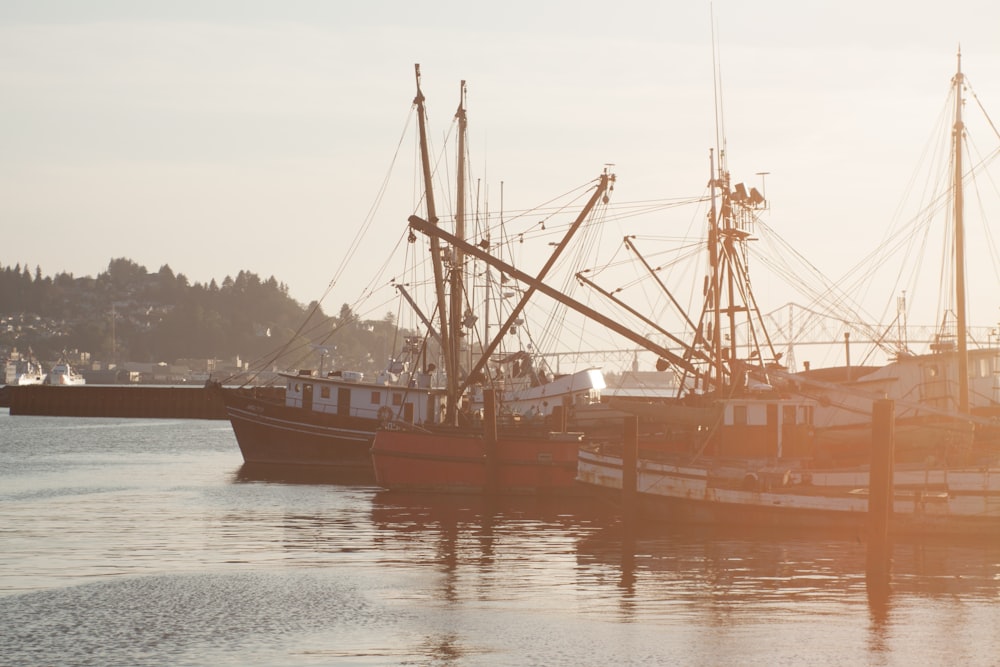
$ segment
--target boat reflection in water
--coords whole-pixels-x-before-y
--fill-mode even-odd
[[[1000,548],[943,541],[898,541],[890,544],[890,564],[883,576],[873,576],[868,545],[856,536],[730,527],[652,524],[629,527],[597,500],[460,497],[377,492],[372,501],[372,519],[376,543],[382,553],[404,552],[409,563],[429,566],[442,575],[434,595],[443,604],[458,605],[501,601],[512,608],[573,608],[586,622],[664,626],[661,642],[674,642],[678,633],[688,642],[703,642],[697,650],[687,645],[679,654],[712,664],[748,664],[740,650],[759,657],[763,651],[804,659],[823,654],[827,664],[837,664],[837,657],[884,654],[895,659],[911,653],[916,660],[930,644],[977,662],[974,638],[966,643],[963,638],[978,621],[988,622],[991,606],[999,594]],[[926,626],[907,617],[916,603],[928,616]],[[798,640],[788,635],[790,622],[804,630]],[[632,648],[632,656],[641,653],[644,639]]]
[[[295,464],[265,464],[245,463],[234,473],[234,481],[242,483],[263,482],[294,484],[325,484],[355,486],[370,486],[373,482],[370,470],[324,466],[306,466]]]
[[[579,568],[617,572],[619,589],[618,610],[623,620],[649,617],[651,603],[659,606],[661,615],[688,615],[691,623],[727,631],[746,624],[757,627],[788,622],[798,615],[835,615],[842,605],[867,607],[869,653],[895,652],[898,658],[898,647],[890,646],[895,636],[915,631],[905,621],[914,599],[940,601],[934,607],[952,622],[981,603],[984,614],[998,593],[997,575],[1000,570],[1000,551],[971,543],[959,544],[937,541],[897,542],[890,547],[888,571],[873,567],[869,544],[856,540],[772,530],[685,526],[665,531],[662,525],[650,530],[629,530],[617,525],[578,543]],[[974,643],[964,645],[948,634],[956,630],[945,621],[940,627],[930,623],[923,630],[941,635],[933,641],[975,653]],[[836,651],[838,621],[831,621],[831,647],[815,646],[816,650]],[[722,665],[735,656],[718,656]]]

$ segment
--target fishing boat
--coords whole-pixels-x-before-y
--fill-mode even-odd
[[[858,377],[834,380],[829,372],[802,372],[788,377],[797,392],[812,398],[818,403],[814,416],[815,435],[818,449],[843,462],[866,460],[870,448],[872,407],[875,401],[886,398],[894,400],[895,410],[895,454],[897,463],[918,462],[931,459],[941,462],[971,462],[978,452],[996,438],[997,403],[990,397],[995,391],[995,369],[1000,370],[995,349],[968,350],[970,368],[976,368],[975,375],[967,376],[967,386],[977,388],[969,395],[977,397],[963,408],[958,403],[957,393],[959,365],[957,352],[953,350],[901,356]],[[841,369],[822,369],[834,372]]]
[[[472,255],[494,265],[503,264],[481,249],[465,241],[463,213],[464,185],[460,177],[454,235],[447,236],[450,271],[446,279],[438,235],[429,233],[432,228],[438,232],[425,123],[424,97],[420,87],[419,65],[416,69],[418,117],[425,192],[426,219],[410,217],[411,228],[429,234],[437,288],[437,316],[447,378],[445,418],[440,426],[422,429],[396,423],[376,432],[371,451],[377,484],[392,490],[518,494],[578,493],[580,487],[575,482],[576,455],[583,434],[567,431],[567,415],[574,404],[597,402],[605,382],[597,369],[590,369],[561,377],[537,376],[531,367],[529,355],[524,350],[496,359],[495,354],[506,336],[517,325],[524,308],[574,234],[600,204],[606,204],[615,177],[605,169],[594,185],[588,200],[539,273],[467,371],[461,367],[458,349],[462,335],[463,305],[466,301],[462,272],[463,258]],[[459,110],[459,175],[464,173],[465,86],[463,81]],[[507,392],[507,379],[532,376],[534,380],[515,392]],[[476,424],[460,419],[461,406],[468,407],[482,395],[482,407],[471,406]],[[507,364],[514,368],[513,372],[495,372]],[[518,273],[505,265],[506,275]]]
[[[387,368],[371,379],[358,371],[328,371],[309,369],[276,374],[284,381],[283,391],[276,392],[266,388],[243,388],[222,392],[222,399],[245,463],[255,465],[284,466],[289,465],[321,466],[355,473],[359,479],[373,478],[370,450],[377,430],[389,424],[425,429],[440,423],[446,411],[446,392],[437,378],[435,364],[419,364],[417,356],[422,350],[419,341],[411,339],[406,342],[399,356],[391,359]],[[554,378],[544,383],[506,389],[501,420],[507,423],[538,427],[549,423],[564,403],[599,401],[603,378],[599,371],[582,371]],[[482,390],[463,402],[460,417],[468,426],[482,415]]]
[[[308,368],[276,374],[285,384],[283,393],[243,387],[223,394],[227,412],[245,463],[256,465],[317,465],[373,477],[371,450],[377,430],[392,424],[395,433],[421,433],[448,423],[457,429],[452,433],[468,433],[483,424],[484,388],[494,393],[500,423],[533,432],[559,420],[570,405],[596,403],[605,384],[600,369],[591,368],[563,374],[551,372],[531,349],[502,354],[492,347],[482,355],[483,362],[475,366],[462,358],[461,346],[471,351],[468,332],[476,319],[461,288],[463,260],[459,250],[450,254],[448,276],[436,240],[431,252],[439,311],[459,314],[439,330],[431,325],[402,280],[393,284],[399,295],[427,326],[427,335],[406,337],[401,349],[373,379],[356,370],[322,371]],[[426,147],[425,115],[417,65],[418,94],[416,102],[424,155],[423,167],[427,186],[428,219],[436,220]],[[456,231],[462,235],[463,197],[459,187]],[[564,447],[574,458],[567,465],[567,479],[572,483],[576,445]],[[518,317],[512,316],[502,331],[507,332],[517,325]],[[464,126],[464,83],[459,115]],[[601,191],[592,197],[595,202],[607,188],[608,176]],[[465,169],[458,168],[460,185]]]
[[[332,371],[324,374],[313,370],[279,373],[286,383],[283,396],[252,388],[223,392],[226,410],[245,463],[257,465],[292,465],[327,466],[372,477],[370,447],[377,427],[393,419],[417,425],[437,422],[442,403],[442,392],[432,387],[430,372],[411,372],[404,361],[395,361],[388,369],[372,380],[366,380],[363,373],[355,371]]]
[[[847,463],[828,448],[842,446],[816,438],[817,415],[827,407],[802,391],[807,379],[790,380],[787,371],[756,353],[740,358],[734,343],[724,346],[720,332],[734,330],[734,316],[755,311],[748,276],[734,261],[741,257],[738,246],[750,236],[756,211],[732,189],[724,158],[712,175],[713,203],[709,224],[710,272],[704,310],[712,324],[698,343],[711,353],[702,379],[707,391],[689,397],[693,403],[714,405],[717,418],[659,444],[608,442],[584,443],[579,454],[578,481],[613,495],[627,493],[643,517],[665,520],[863,531],[867,524],[873,488],[873,446],[893,440],[891,427],[873,436],[873,421],[867,421],[867,460]],[[979,451],[976,459],[951,460],[930,456],[890,464],[886,479],[891,480],[889,531],[896,534],[929,535],[996,535],[1000,524],[1000,471],[995,452]],[[962,106],[963,77],[960,59],[952,90],[956,98],[953,131],[955,216],[958,241],[961,246]],[[954,359],[958,367],[958,420],[969,416],[967,385],[960,381],[969,375],[962,316]],[[922,425],[926,435],[947,427],[949,420],[940,415]],[[891,426],[896,410],[893,400],[881,404]],[[964,279],[958,278],[957,287],[964,300]],[[742,301],[730,300],[731,295],[742,295]]]
[[[798,388],[819,402],[815,417],[817,438],[830,443],[852,443],[863,448],[870,435],[870,407],[874,398],[894,399],[897,459],[918,461],[931,457],[941,462],[969,463],[1000,443],[1000,355],[995,328],[977,332],[969,323],[968,295],[985,293],[982,280],[969,281],[976,291],[967,294],[967,275],[979,277],[988,268],[976,262],[972,250],[982,245],[996,261],[989,223],[982,219],[982,238],[975,238],[976,229],[965,212],[965,188],[991,179],[986,169],[999,153],[995,147],[987,156],[969,160],[964,147],[977,144],[973,132],[979,119],[965,112],[966,97],[979,101],[960,65],[953,80],[948,105],[954,113],[940,117],[951,126],[937,130],[939,136],[951,135],[950,143],[934,141],[949,153],[934,157],[923,202],[914,216],[889,232],[887,238],[908,241],[896,247],[907,249],[920,245],[909,241],[930,237],[930,223],[943,220],[939,277],[923,256],[917,270],[904,271],[918,277],[896,298],[896,321],[872,338],[891,358],[882,366],[827,368],[797,373]],[[912,304],[939,303],[939,321],[929,338],[925,351],[915,352],[907,338],[907,317]],[[976,191],[969,198],[978,205],[971,212],[982,214],[989,210],[988,192]],[[883,245],[857,265],[870,281],[870,260],[887,253],[887,245]],[[990,135],[997,132],[980,104],[976,104]],[[918,284],[939,291],[933,302]],[[947,164],[947,178],[940,178],[938,164]]]

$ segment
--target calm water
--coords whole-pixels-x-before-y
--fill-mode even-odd
[[[797,665],[1000,665],[1000,555],[996,548],[937,544],[896,544],[888,590],[865,584],[865,545],[857,541],[643,527],[627,540],[614,512],[590,503],[497,502],[386,494],[372,487],[294,479],[285,474],[245,470],[228,422],[12,417],[3,409],[0,413],[0,664],[7,665]]]

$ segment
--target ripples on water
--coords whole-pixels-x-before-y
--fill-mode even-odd
[[[3,410],[0,426],[0,664],[23,665],[340,665],[559,665],[658,664],[696,665],[995,664],[1000,654],[998,596],[1000,558],[993,548],[972,545],[896,544],[888,589],[866,581],[866,546],[857,540],[642,526],[626,532],[615,512],[592,501],[506,501],[393,494],[372,487],[282,470],[245,469],[226,422],[11,417]]]

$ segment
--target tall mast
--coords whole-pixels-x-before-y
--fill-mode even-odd
[[[963,177],[962,144],[964,136],[964,124],[962,118],[964,76],[961,70],[961,54],[959,49],[957,72],[953,80],[955,95],[955,118],[952,137],[954,160],[953,200],[954,205],[956,284],[956,305],[958,360],[959,413],[967,414],[969,410],[968,359],[967,352],[966,292],[965,281],[964,224],[963,213],[964,201],[962,181]]]
[[[605,169],[598,182],[597,187],[564,236],[547,260],[538,275],[521,297],[520,301],[515,306],[481,355],[460,387],[464,391],[489,361],[491,356],[496,350],[511,327],[534,293],[539,289],[538,285],[543,281],[552,267],[569,244],[570,240],[587,218],[599,201],[608,202],[607,192],[614,187],[615,175],[610,173]],[[498,265],[476,252],[470,252],[466,246],[466,252],[494,266]],[[414,225],[415,216],[410,218],[410,227]]]
[[[710,282],[707,308],[709,308],[711,331],[708,337],[712,350],[711,355],[714,368],[714,381],[718,386],[722,385],[724,376],[722,356],[721,315],[721,272],[719,252],[719,229],[715,190],[721,185],[716,178],[714,152],[710,150],[710,171],[711,203],[708,238],[708,245],[710,268]]]
[[[449,412],[453,412],[457,397],[456,385],[457,375],[452,365],[450,330],[446,302],[445,285],[441,260],[440,243],[436,238],[432,237],[430,242],[440,323],[440,333],[447,383],[446,388]],[[427,213],[429,222],[438,225],[438,218],[436,213],[426,132],[426,116],[422,91],[420,85],[420,65],[415,63],[415,70],[417,93],[414,103],[417,104],[420,147]]]
[[[720,154],[720,173],[719,177],[722,189],[721,226],[720,230],[724,260],[723,266],[726,270],[726,315],[729,328],[729,341],[727,355],[730,362],[737,359],[736,315],[739,310],[743,310],[736,305],[736,273],[739,268],[735,238],[737,231],[735,227],[735,214],[731,197],[731,188],[730,173],[726,165],[725,147]],[[741,296],[748,299],[749,293],[744,284],[741,288]],[[748,339],[752,334],[748,321]],[[740,275],[741,282],[744,276]]]
[[[451,368],[455,374],[455,384],[459,383],[458,370],[461,366],[459,356],[462,321],[464,289],[464,254],[460,248],[452,246],[451,287],[451,323],[450,339],[452,343],[449,353],[451,357]],[[462,79],[460,89],[460,102],[455,115],[458,121],[457,195],[455,221],[455,236],[465,240],[465,162],[467,119],[465,106],[466,82]],[[451,414],[446,418],[451,421]],[[458,396],[456,391],[456,401]]]
[[[411,228],[429,236],[436,236],[453,245],[461,245],[466,254],[481,260],[516,280],[526,283],[533,289],[551,298],[646,349],[666,359],[670,359],[675,363],[684,366],[686,362],[668,349],[652,340],[638,333],[634,329],[575,300],[558,290],[546,284],[542,278],[531,276],[485,251],[480,247],[456,238],[439,227],[421,219],[417,216],[411,216],[409,220]]]

